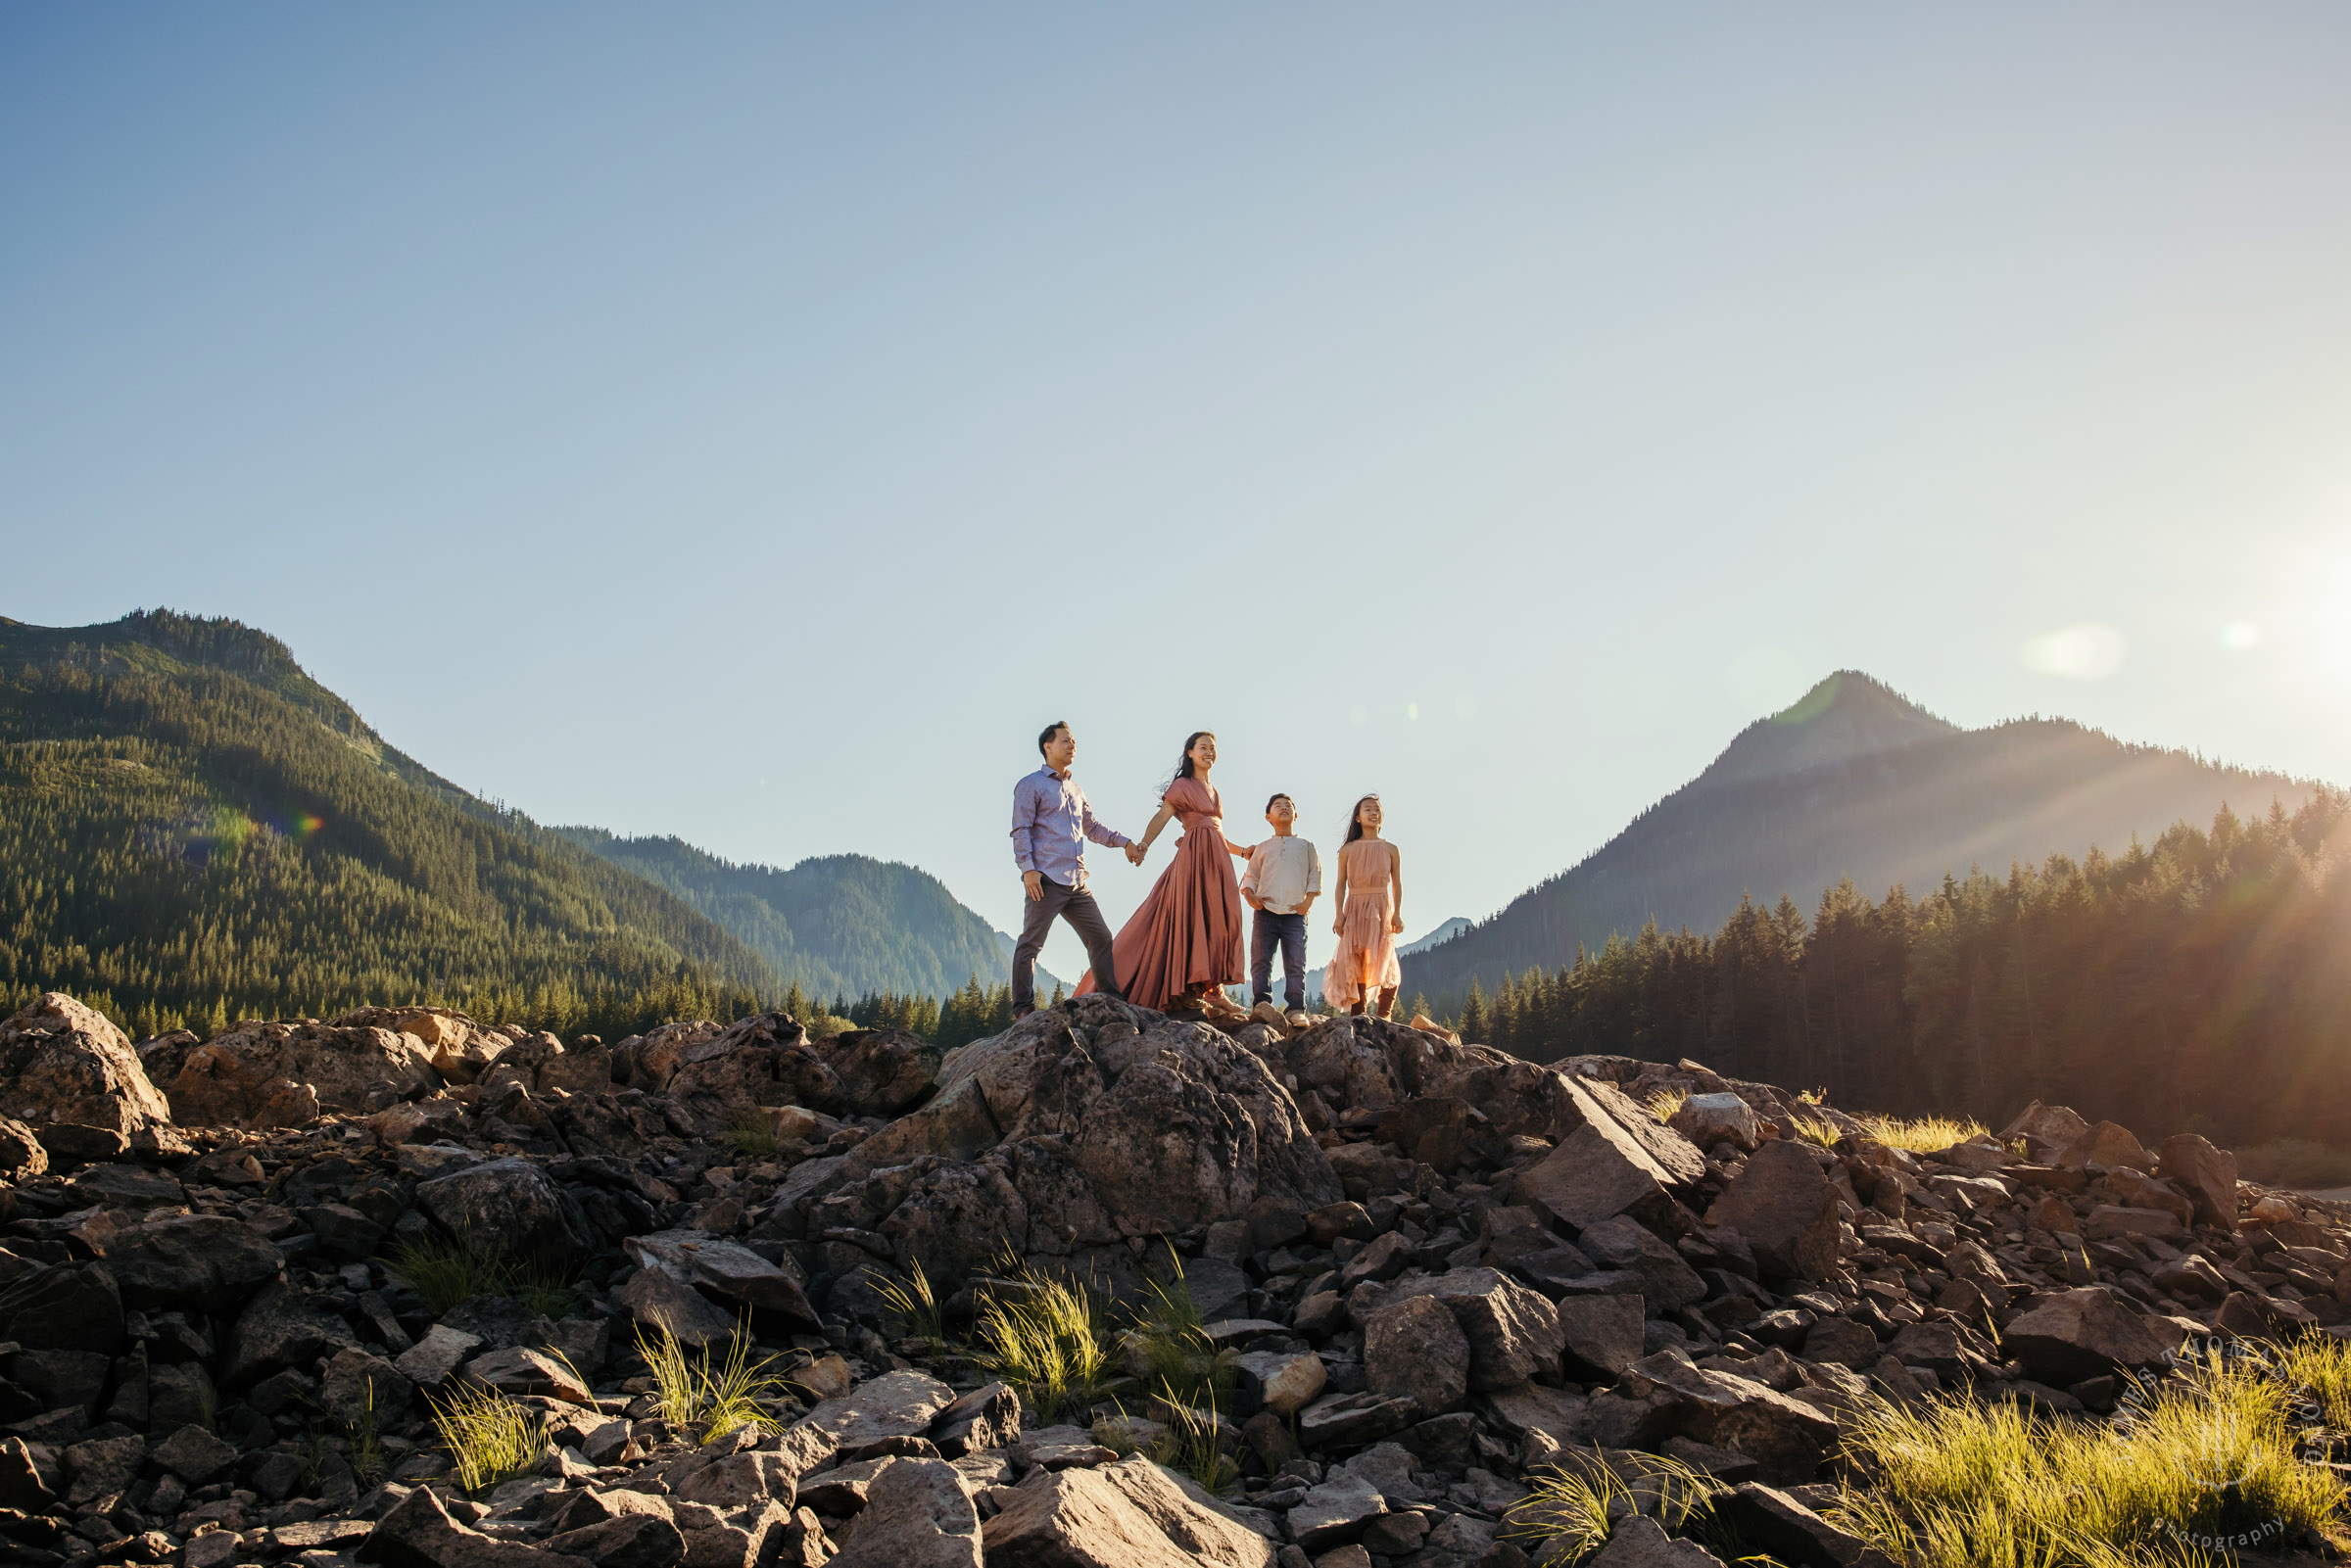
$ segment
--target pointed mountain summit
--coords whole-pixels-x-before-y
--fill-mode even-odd
[[[2312,796],[2311,782],[2214,764],[2185,752],[2127,744],[2066,719],[2018,719],[1971,731],[1949,723],[1857,670],[1833,673],[1788,709],[1748,726],[1701,775],[1651,808],[1578,865],[1542,882],[1470,930],[1405,959],[1403,992],[1455,1006],[1474,976],[1490,991],[1507,973],[1562,966],[1616,934],[1632,937],[1653,918],[1663,928],[1716,929],[1748,895],[1767,906],[1788,895],[1807,917],[1843,877],[1874,899],[1898,881],[1915,895],[1977,867],[1994,871],[2098,847],[2116,854],[2183,820],[2201,827],[2226,803],[2242,815],[2266,813],[2274,800],[2291,810]]]

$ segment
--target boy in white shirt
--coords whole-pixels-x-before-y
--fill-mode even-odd
[[[1322,888],[1319,855],[1313,843],[1295,835],[1296,809],[1287,794],[1275,793],[1268,802],[1266,816],[1275,835],[1254,847],[1240,884],[1241,895],[1255,912],[1252,924],[1252,962],[1253,1017],[1277,1026],[1305,1027],[1311,1021],[1303,1010],[1307,911]],[[1286,1013],[1272,1005],[1270,982],[1272,951],[1277,941],[1282,951]]]

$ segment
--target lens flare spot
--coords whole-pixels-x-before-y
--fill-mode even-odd
[[[2129,645],[2120,631],[2101,622],[2081,623],[2030,638],[2020,647],[2019,658],[2027,669],[2079,682],[2099,682],[2115,674],[2124,663]]]
[[[2219,634],[2219,641],[2224,648],[2233,651],[2239,651],[2253,647],[2261,641],[2261,629],[2252,623],[2239,621],[2231,623],[2223,627]]]

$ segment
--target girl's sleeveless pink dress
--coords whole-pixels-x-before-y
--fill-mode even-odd
[[[1401,985],[1401,969],[1391,926],[1394,913],[1391,845],[1385,841],[1363,838],[1341,845],[1338,858],[1347,879],[1347,901],[1341,913],[1338,950],[1325,968],[1323,1001],[1342,1010],[1375,997],[1372,993]]]

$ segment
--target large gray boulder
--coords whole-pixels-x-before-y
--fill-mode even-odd
[[[1433,1415],[1456,1408],[1466,1397],[1471,1354],[1467,1339],[1447,1307],[1432,1297],[1412,1297],[1373,1312],[1366,1323],[1363,1358],[1366,1379],[1372,1393],[1412,1397],[1426,1414]]]
[[[1136,1457],[1097,1469],[1035,1470],[982,1530],[986,1560],[991,1568],[1188,1568],[1199,1563],[1221,1568],[1269,1568],[1275,1554],[1271,1542],[1190,1498],[1148,1459]]]
[[[592,1249],[594,1236],[576,1200],[533,1163],[516,1157],[462,1167],[418,1183],[415,1202],[445,1232],[489,1258],[503,1260],[558,1259]]]
[[[154,1127],[171,1122],[171,1107],[147,1076],[132,1046],[110,1021],[64,993],[44,993],[0,1024],[0,1114],[37,1128],[56,1123],[94,1128],[117,1136],[126,1145]]]
[[[1732,1227],[1751,1245],[1758,1270],[1771,1277],[1824,1280],[1834,1271],[1838,1258],[1839,1231],[1836,1191],[1813,1157],[1795,1140],[1777,1139],[1764,1141],[1706,1212],[1706,1224]]]
[[[1451,1311],[1469,1348],[1468,1388],[1477,1394],[1515,1387],[1557,1367],[1564,1343],[1557,1307],[1545,1297],[1490,1268],[1464,1267],[1441,1275],[1409,1277],[1383,1289],[1375,1299],[1363,1301],[1363,1307],[1371,1312],[1415,1297],[1431,1297]]]
[[[174,1118],[185,1125],[293,1125],[321,1112],[369,1113],[439,1090],[444,1080],[432,1066],[432,1054],[416,1036],[378,1026],[275,1022],[247,1023],[188,1052],[168,1091]]]
[[[889,1458],[866,1488],[866,1505],[845,1532],[838,1554],[830,1560],[836,1568],[981,1568],[982,1535],[976,1511],[954,1466],[934,1458]]]
[[[214,1214],[163,1213],[116,1229],[104,1240],[102,1254],[127,1307],[139,1309],[182,1309],[193,1307],[218,1314],[232,1313],[254,1292],[276,1277],[284,1263],[280,1248],[241,1220]]]

